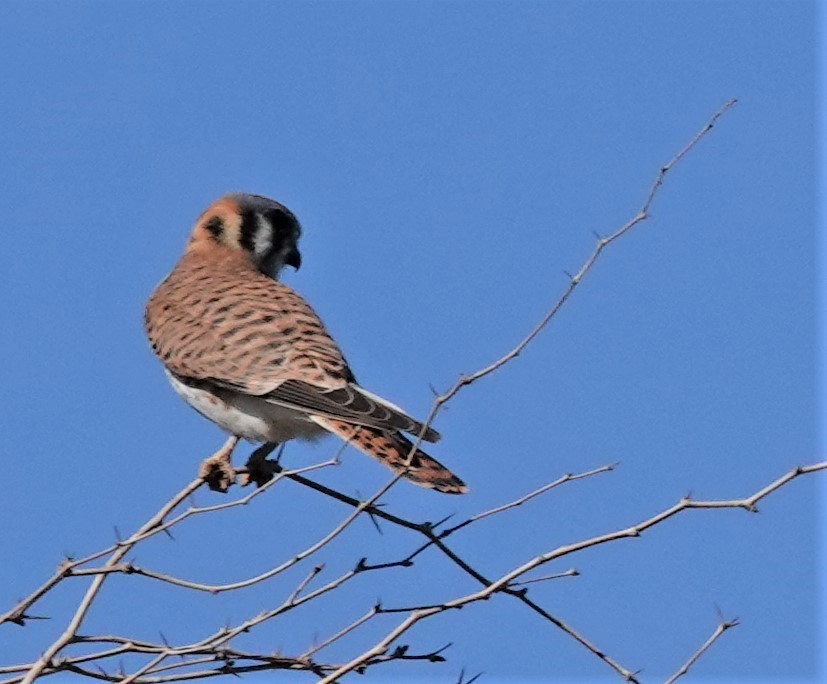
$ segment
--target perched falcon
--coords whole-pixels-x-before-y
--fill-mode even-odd
[[[231,453],[240,437],[268,445],[292,439],[314,439],[330,431],[413,482],[446,493],[464,493],[467,485],[441,464],[418,449],[411,458],[412,441],[402,433],[419,436],[424,426],[405,413],[402,409],[360,387],[338,347],[315,312],[294,290],[276,279],[285,264],[298,269],[302,260],[296,245],[302,228],[293,214],[280,203],[261,196],[238,193],[223,196],[208,207],[195,224],[183,256],[150,296],[145,313],[146,330],[153,350],[162,361],[172,386],[192,407],[232,435],[225,445],[202,465],[201,473],[215,489],[225,490],[233,480]],[[440,435],[430,427],[422,435],[423,441],[436,442]]]

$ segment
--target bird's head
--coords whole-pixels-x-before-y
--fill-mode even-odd
[[[301,264],[301,255],[296,246],[302,229],[294,214],[280,203],[262,196],[242,193],[232,193],[217,199],[199,217],[191,234],[187,251],[206,249],[230,249],[244,251],[260,271],[275,277],[286,264],[298,270]]]

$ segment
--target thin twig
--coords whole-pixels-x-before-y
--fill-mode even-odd
[[[566,571],[550,574],[535,578],[513,582],[511,585],[512,588],[533,584],[566,577],[575,577],[580,575],[579,571],[574,568],[572,568]]]
[[[428,420],[424,423],[423,432],[429,427],[437,409],[453,397],[464,387],[492,373],[519,355],[546,326],[568,300],[574,290],[581,282],[594,265],[606,247],[617,240],[639,223],[649,218],[649,209],[668,172],[706,136],[720,117],[737,103],[737,99],[730,99],[721,106],[694,137],[668,162],[659,170],[641,207],[632,218],[608,236],[598,238],[595,248],[574,276],[570,278],[568,285],[555,303],[529,333],[512,349],[488,365],[470,374],[461,376],[449,390],[435,398],[434,410]]]
[[[321,650],[325,648],[354,630],[374,617],[378,614],[378,608],[375,606],[366,613],[324,641],[309,649],[302,654],[301,658],[308,658],[314,655]]]
[[[668,679],[665,684],[672,684],[678,679],[687,673],[692,665],[700,658],[725,631],[740,624],[738,618],[720,622],[710,637],[704,643],[679,669],[679,670]]]
[[[458,524],[443,531],[440,537],[444,538],[470,524],[485,518],[522,505],[536,497],[566,483],[612,471],[617,467],[617,463],[606,465],[576,474],[567,473],[556,480],[545,484],[529,493],[513,501],[477,514]]]

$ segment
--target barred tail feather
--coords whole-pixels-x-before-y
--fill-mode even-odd
[[[414,444],[400,433],[354,424],[318,415],[311,415],[311,420],[350,443],[368,455],[375,458],[395,472],[402,472],[404,477],[418,485],[434,489],[443,493],[458,494],[467,492],[468,488],[465,483],[440,463],[419,449],[415,452],[410,464],[406,466],[406,461]]]

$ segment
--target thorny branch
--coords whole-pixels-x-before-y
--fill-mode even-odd
[[[405,609],[374,607],[367,613],[325,641],[296,657],[244,653],[227,646],[232,638],[272,618],[335,589],[359,574],[388,567],[392,564],[369,566],[362,561],[353,569],[311,592],[300,595],[321,571],[317,565],[296,587],[282,604],[249,619],[233,628],[225,628],[197,642],[178,646],[145,642],[115,636],[103,637],[73,636],[71,643],[106,643],[109,647],[95,653],[72,657],[48,664],[42,674],[67,671],[109,681],[157,682],[164,681],[180,681],[231,672],[238,673],[268,669],[310,670],[322,678],[321,682],[333,682],[345,674],[395,659],[411,659],[437,661],[442,658],[437,652],[412,656],[406,650],[388,652],[395,641],[417,623],[440,613],[484,600],[496,593],[504,593],[528,601],[525,589],[516,589],[520,578],[531,570],[559,558],[599,544],[637,536],[650,527],[664,522],[679,512],[693,508],[739,508],[756,513],[758,502],[797,477],[827,468],[827,461],[791,470],[748,497],[738,499],[702,501],[684,498],[674,505],[630,527],[557,548],[533,558],[492,581],[483,579],[484,589],[442,603]],[[408,616],[373,647],[345,664],[337,665],[315,663],[311,657],[377,615],[407,611]],[[125,675],[111,675],[81,668],[81,664],[98,661],[127,653],[155,654],[154,659],[124,680]],[[674,676],[681,676],[725,630],[738,622],[725,620],[716,632]],[[622,674],[629,681],[639,681],[634,673],[619,666],[573,630],[571,634]],[[220,669],[194,670],[160,677],[159,673],[220,660],[225,663]],[[441,549],[448,550],[441,538],[450,531],[435,532],[432,526],[422,525],[418,530]],[[0,673],[27,672],[33,664],[0,668]],[[538,607],[540,612],[553,624],[566,630],[571,628]],[[172,656],[202,656],[167,665],[160,664]],[[417,526],[399,517],[401,527],[412,529]],[[2,680],[9,683],[25,681],[25,675]],[[472,522],[488,517],[480,514],[468,519]],[[595,474],[610,470],[606,467],[589,472]],[[394,516],[387,514],[385,519],[395,524]],[[395,564],[405,566],[405,558]],[[513,504],[527,500],[523,496]],[[570,482],[581,478],[569,477]],[[182,498],[180,492],[173,500]],[[343,495],[333,497],[341,501]],[[514,506],[503,506],[501,511]]]
[[[550,322],[569,299],[573,292],[592,268],[605,249],[641,222],[650,218],[649,209],[668,172],[700,142],[712,129],[718,120],[737,103],[737,99],[730,99],[722,105],[688,143],[668,162],[660,168],[641,207],[633,217],[608,236],[599,237],[592,252],[575,275],[570,277],[569,282],[561,295],[533,329],[513,348],[490,364],[470,374],[461,376],[449,390],[436,397],[431,412],[424,423],[419,437],[411,452],[411,457],[421,441],[421,437],[431,424],[442,407],[463,388],[494,372],[518,356]]]
[[[416,608],[405,611],[385,611],[390,612],[410,612],[409,616],[370,650],[366,651],[346,665],[324,678],[323,683],[331,682],[360,666],[364,660],[382,651],[418,622],[433,615],[471,603],[486,599],[496,592],[506,593],[524,601],[528,600],[523,589],[514,591],[515,581],[534,569],[559,558],[596,546],[626,538],[638,537],[646,530],[665,521],[684,510],[694,509],[741,508],[750,512],[757,512],[756,503],[799,476],[827,469],[827,461],[809,465],[796,467],[748,497],[741,499],[695,501],[685,497],[672,506],[632,526],[559,547],[543,554],[536,556],[493,581],[481,580],[485,587],[481,590],[438,605]],[[546,614],[545,618],[571,635],[631,682],[638,681],[634,673],[620,666],[558,619]],[[689,667],[699,657],[719,635],[715,634],[685,667]],[[448,550],[437,541],[440,550]],[[725,629],[735,625],[729,623]]]
[[[0,667],[0,674],[13,675],[2,683],[32,682],[40,676],[64,671],[104,681],[139,684],[186,680],[264,670],[293,670],[311,672],[323,682],[335,682],[349,672],[360,672],[383,663],[405,660],[443,661],[442,650],[416,654],[397,641],[417,623],[439,614],[488,599],[497,593],[510,596],[577,641],[628,681],[637,682],[637,674],[617,662],[562,620],[528,597],[529,584],[578,575],[576,568],[535,577],[525,576],[541,566],[584,549],[626,538],[631,538],[685,510],[699,508],[741,508],[754,512],[759,501],[798,476],[827,468],[827,461],[796,468],[745,499],[698,501],[687,498],[635,525],[549,550],[492,579],[448,546],[446,539],[473,524],[518,507],[562,485],[611,471],[613,464],[574,474],[567,474],[515,500],[480,513],[448,528],[444,522],[415,522],[386,511],[377,502],[399,480],[398,474],[371,497],[361,501],[305,477],[307,471],[338,464],[338,455],[329,461],[303,469],[285,470],[276,462],[268,462],[274,476],[269,482],[239,499],[213,506],[181,508],[204,482],[199,479],[188,484],[128,538],[81,559],[67,558],[47,581],[0,617],[0,622],[21,625],[43,617],[31,614],[33,606],[68,578],[92,576],[91,582],[64,631],[34,663]],[[395,560],[371,564],[364,557],[350,570],[311,590],[324,571],[322,563],[311,568],[281,603],[233,626],[228,626],[189,644],[154,643],[115,635],[83,636],[79,630],[91,605],[97,600],[106,578],[114,573],[136,575],[193,590],[215,593],[237,590],[263,582],[314,555],[349,527],[363,513],[425,538],[409,553]],[[138,544],[193,517],[248,504],[271,487],[288,479],[353,508],[349,515],[318,540],[275,567],[245,579],[225,584],[211,584],[175,577],[123,560]],[[376,605],[344,627],[298,655],[252,653],[232,647],[230,642],[237,636],[309,602],[330,594],[355,578],[391,568],[411,568],[417,557],[432,548],[483,588],[446,601],[403,608]],[[599,237],[593,250],[550,309],[516,346],[487,366],[459,378],[446,392],[437,396],[422,430],[426,430],[443,406],[462,389],[514,360],[553,319],[608,246],[648,217],[650,207],[668,172],[701,141],[721,116],[736,103],[733,99],[724,104],[680,152],[659,170],[637,214],[608,236]],[[372,646],[344,663],[317,662],[317,655],[381,615],[405,614],[403,619]],[[722,620],[715,632],[670,679],[671,683],[685,674],[703,653],[728,629],[739,623]],[[131,672],[107,672],[101,668],[117,656],[146,655],[144,664]],[[100,650],[71,654],[73,646],[83,644]],[[90,564],[104,557],[103,564],[95,568]],[[412,447],[411,455],[422,440],[420,436]]]

